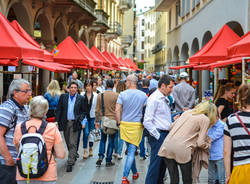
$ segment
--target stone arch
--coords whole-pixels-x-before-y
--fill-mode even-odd
[[[172,63],[174,63],[171,65],[175,66],[178,65],[179,61],[179,50],[178,46],[175,46],[174,50]]]
[[[58,44],[59,44],[67,37],[66,26],[64,23],[62,18],[61,17],[60,15],[56,20],[54,26],[54,40],[58,46]]]
[[[32,17],[33,17],[31,13],[33,11],[29,10],[27,1],[20,1],[22,2],[16,1],[9,1],[9,3],[7,6],[6,12],[6,16],[9,21],[17,20],[18,22],[25,30],[27,32],[31,35],[33,35]]]
[[[180,61],[181,59],[181,65],[184,65],[187,60],[189,57],[189,47],[186,41],[182,46],[181,51],[181,56]]]
[[[199,51],[199,43],[198,38],[194,38],[193,42],[192,40],[191,51],[191,56],[195,54],[195,53]]]
[[[236,21],[231,21],[227,23],[226,23],[237,35],[241,37],[242,36],[244,35],[244,32],[242,27],[240,23]]]
[[[212,33],[209,31],[205,32],[205,34],[203,36],[202,43],[202,47],[208,43],[212,38]]]
[[[88,33],[87,29],[82,26],[80,30],[79,29],[80,40],[81,40],[86,44],[84,45],[89,46]]]
[[[53,34],[51,22],[46,14],[45,12],[44,14],[43,8],[42,8],[38,10],[35,17],[33,25],[34,25],[34,30],[39,29],[41,30],[41,36],[40,41],[38,38],[37,41],[39,42],[43,42],[43,43],[47,48],[48,46],[48,44],[53,44],[48,42],[52,42],[54,40],[53,38]],[[48,47],[52,47],[50,48],[51,50],[53,46],[52,45]],[[40,28],[36,28],[39,26],[40,26]]]
[[[169,48],[167,54],[167,63],[171,63],[172,61],[172,53],[171,48]]]
[[[77,27],[73,24],[72,23],[69,27],[69,30],[68,35],[71,36],[73,40],[77,43],[79,41],[78,34],[76,28]]]

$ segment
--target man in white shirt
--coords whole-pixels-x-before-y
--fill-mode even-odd
[[[150,162],[146,178],[145,184],[164,184],[163,179],[165,175],[166,167],[162,158],[158,156],[158,152],[165,138],[169,132],[169,127],[171,123],[171,112],[169,104],[169,100],[167,97],[171,93],[174,86],[174,81],[171,77],[167,75],[163,75],[160,79],[158,85],[158,89],[148,98],[146,110],[143,124],[149,133],[149,137],[148,138],[151,149],[151,155]]]

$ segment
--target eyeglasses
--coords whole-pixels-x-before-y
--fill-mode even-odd
[[[16,90],[16,91],[25,93],[26,94],[29,92],[33,93],[32,92],[32,90],[30,89],[26,89],[28,90]]]

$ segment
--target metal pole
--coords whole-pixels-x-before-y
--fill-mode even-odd
[[[245,58],[242,58],[242,84],[246,83],[245,82]]]

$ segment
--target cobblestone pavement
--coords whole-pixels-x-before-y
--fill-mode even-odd
[[[115,166],[109,168],[105,167],[105,159],[103,162],[101,167],[96,167],[95,161],[96,162],[98,158],[99,141],[94,144],[94,156],[90,158],[86,159],[82,159],[83,149],[80,149],[79,152],[80,157],[77,161],[73,169],[73,172],[69,173],[66,172],[66,159],[62,160],[57,160],[58,178],[57,184],[120,184],[122,177],[123,173],[123,169],[125,162],[126,156],[123,155],[124,158],[120,161],[113,157],[113,161],[115,162]],[[136,156],[136,162],[138,171],[140,175],[139,179],[135,181],[132,181],[132,174],[130,174],[129,179],[131,184],[144,184],[147,170],[148,162],[149,164],[149,158],[143,161],[139,160],[139,156]],[[200,184],[207,184],[207,170],[202,170],[200,177]],[[169,184],[169,177],[167,177],[166,184]]]

